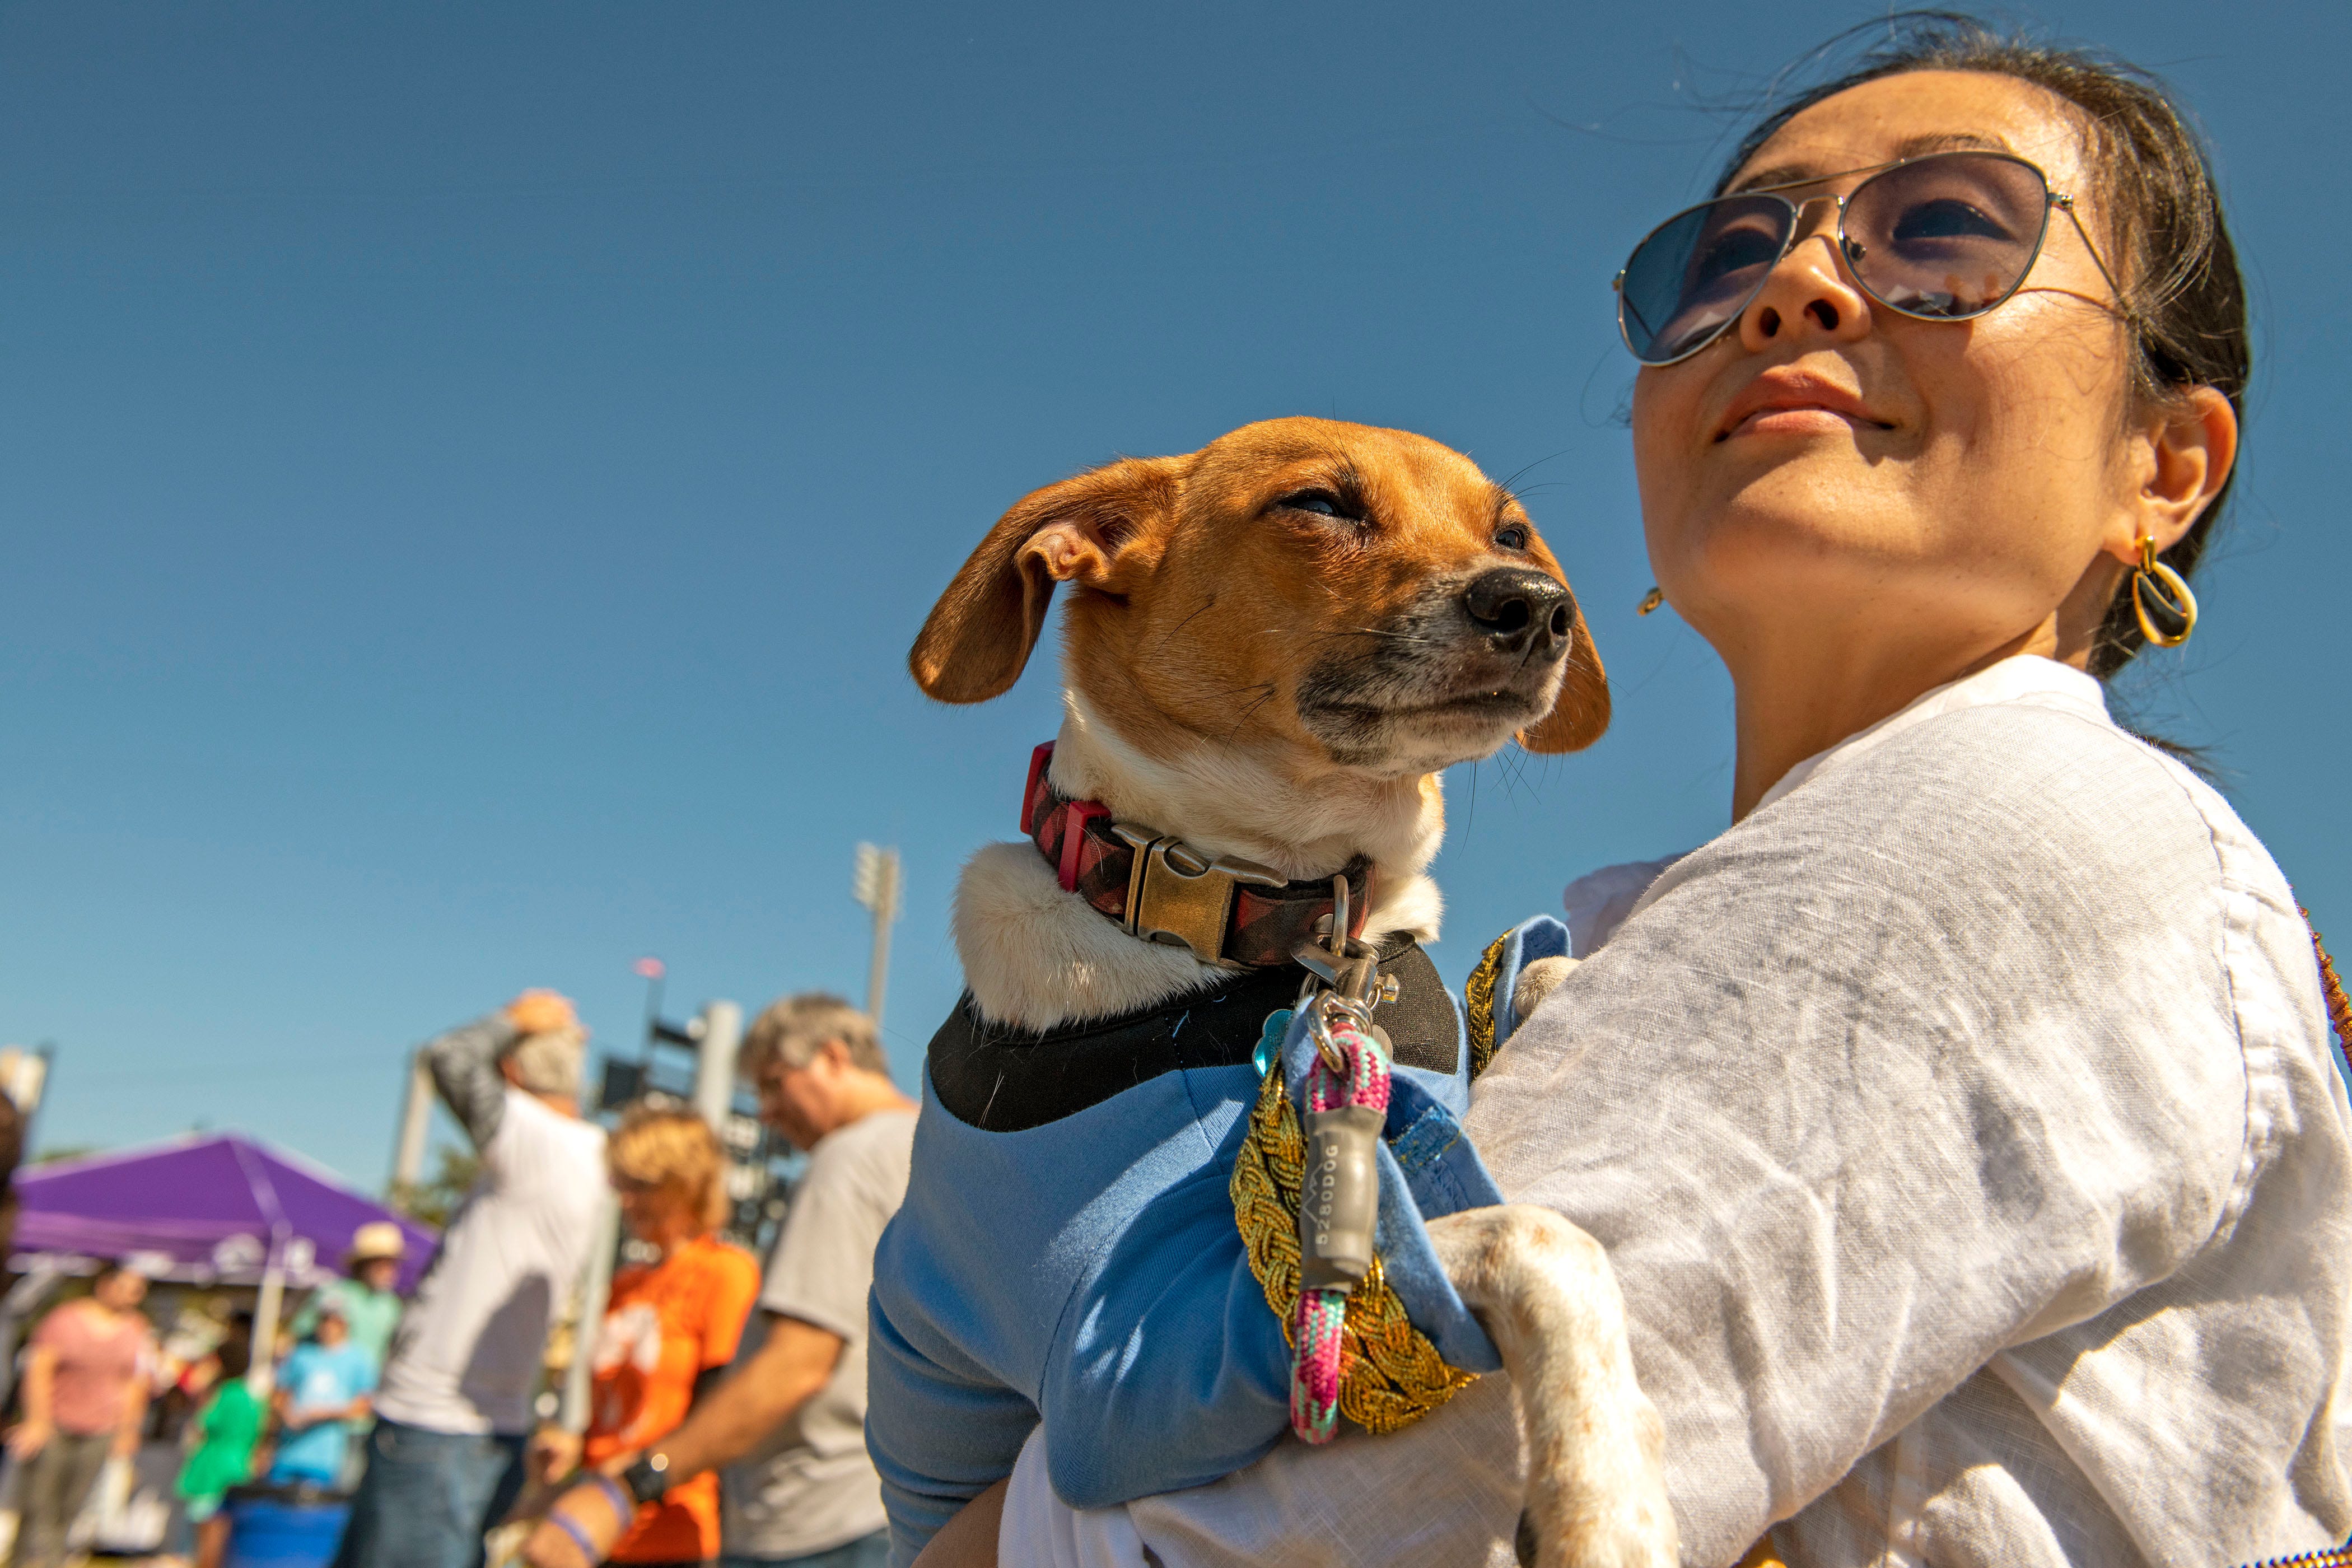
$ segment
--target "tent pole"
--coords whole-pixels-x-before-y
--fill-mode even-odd
[[[615,1201],[609,1194],[601,1200],[592,1247],[580,1288],[580,1310],[572,1336],[571,1359],[566,1370],[559,1416],[560,1425],[574,1434],[583,1432],[588,1421],[594,1351],[607,1309],[619,1235],[619,1213]]]
[[[246,1378],[249,1391],[266,1405],[274,1382],[275,1343],[281,1310],[285,1279],[279,1237],[274,1237],[258,1293],[253,1333],[251,1364]]]

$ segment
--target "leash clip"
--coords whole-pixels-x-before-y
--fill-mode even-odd
[[[1291,956],[1307,973],[1307,984],[1297,988],[1302,1007],[1315,995],[1315,983],[1321,979],[1325,996],[1343,1002],[1356,1026],[1388,1046],[1388,1035],[1373,1028],[1370,1009],[1395,999],[1402,990],[1395,975],[1381,974],[1381,950],[1359,936],[1348,936],[1348,876],[1331,877],[1331,922],[1324,933],[1327,948],[1303,942],[1291,948]],[[1343,1069],[1321,1034],[1317,1040],[1334,1073]],[[1318,1024],[1323,1013],[1318,1008],[1309,1019]]]
[[[1394,1001],[1402,991],[1396,976],[1381,973],[1378,949],[1368,942],[1346,934],[1349,927],[1349,889],[1344,874],[1333,877],[1334,895],[1327,947],[1306,942],[1295,949],[1292,957],[1309,972],[1302,985],[1298,1005],[1305,1011],[1319,1056],[1330,1070],[1344,1077],[1349,1069],[1344,1050],[1332,1037],[1333,1016],[1346,1017],[1392,1061],[1393,1047],[1385,1031],[1371,1023],[1372,1010],[1381,1003]]]

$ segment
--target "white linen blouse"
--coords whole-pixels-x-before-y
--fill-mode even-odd
[[[2111,721],[2096,682],[2055,662],[2021,656],[1937,690],[1792,770],[1743,823],[1664,869],[1634,903],[1613,885],[1583,901],[1622,924],[1577,932],[1584,961],[1515,1036],[1480,1082],[1467,1125],[1506,1193],[1556,1208],[1607,1246],[1624,1293],[1638,1374],[1665,1423],[1669,1481],[1688,1564],[1732,1564],[1764,1533],[1797,1568],[2049,1568],[2149,1564],[2214,1568],[2335,1542],[2352,1530],[2342,1391],[2352,1283],[2352,1115],[2334,1059],[2309,934],[2278,867],[2214,790]],[[1508,1564],[1522,1486],[1508,1387],[1492,1376],[1401,1435],[1283,1447],[1214,1485],[1081,1514],[1055,1500],[1034,1451],[1014,1473],[999,1542],[1002,1563],[1073,1568]]]

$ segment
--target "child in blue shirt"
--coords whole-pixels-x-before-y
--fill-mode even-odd
[[[307,1484],[332,1489],[341,1482],[348,1447],[348,1423],[366,1419],[377,1375],[371,1358],[350,1340],[350,1330],[339,1304],[331,1300],[321,1307],[310,1340],[295,1347],[280,1368],[272,1406],[281,1433],[268,1479],[278,1485]]]

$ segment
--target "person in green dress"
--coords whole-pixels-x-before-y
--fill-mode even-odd
[[[218,1365],[217,1382],[194,1419],[198,1440],[184,1462],[173,1489],[195,1533],[194,1568],[221,1568],[228,1541],[230,1519],[222,1511],[227,1491],[248,1479],[266,1417],[265,1408],[245,1381],[250,1363],[250,1319],[242,1313],[215,1353]]]

